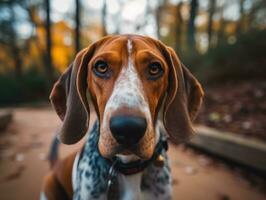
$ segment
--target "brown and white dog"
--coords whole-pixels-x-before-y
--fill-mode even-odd
[[[42,195],[42,199],[107,199],[107,188],[108,170],[112,167],[112,158],[119,158],[122,163],[142,162],[157,159],[158,155],[154,156],[158,144],[163,137],[160,128],[164,127],[170,140],[175,143],[183,142],[193,134],[192,122],[196,115],[202,102],[203,91],[198,81],[181,62],[174,51],[157,40],[148,37],[137,35],[119,35],[106,37],[96,42],[79,53],[72,64],[55,84],[51,94],[51,101],[57,113],[63,122],[59,137],[64,144],[72,144],[78,142],[88,131],[90,112],[90,106],[94,107],[98,118],[98,122],[92,131],[81,153],[71,155],[65,159],[56,163],[53,169],[45,180]],[[169,171],[168,162],[162,167],[154,167],[151,161],[147,167],[129,175],[118,172],[119,199],[171,199],[171,179],[168,175]],[[167,183],[159,183],[158,179],[161,175],[165,177]],[[165,184],[161,188],[162,193],[158,194],[158,184]],[[162,155],[166,158],[165,151],[159,151]]]

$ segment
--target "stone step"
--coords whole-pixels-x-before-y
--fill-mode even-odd
[[[251,138],[247,138],[239,135],[228,132],[224,132],[211,128],[204,126],[196,126],[195,129],[197,133],[191,140],[188,144],[193,147],[203,150],[212,154],[220,156],[240,164],[251,168],[263,173],[265,176],[266,172],[266,143],[262,141],[255,139]]]

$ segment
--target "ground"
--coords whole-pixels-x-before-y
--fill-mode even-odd
[[[52,137],[60,125],[59,119],[51,108],[46,107],[39,108],[18,108],[13,110],[14,114],[13,121],[7,130],[1,133],[0,148],[0,200],[13,200],[22,199],[33,200],[38,199],[43,178],[49,169],[48,163],[46,157]],[[174,199],[185,200],[260,200],[266,199],[265,190],[261,186],[261,181],[260,177],[252,176],[252,182],[244,177],[241,169],[231,169],[225,164],[193,150],[182,145],[178,147],[171,145],[169,152],[171,163],[173,179],[173,187]],[[83,141],[73,146],[60,145],[60,157],[64,157],[69,153],[79,148]],[[95,119],[94,115],[91,119]]]
[[[266,80],[254,80],[252,81],[247,81],[227,82],[206,86],[204,87],[205,93],[204,103],[200,113],[197,119],[197,122],[212,127],[222,130],[227,131],[247,137],[252,137],[266,141],[266,136],[265,132],[266,128]]]

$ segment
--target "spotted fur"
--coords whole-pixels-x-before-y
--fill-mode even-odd
[[[111,166],[107,160],[101,156],[98,149],[99,131],[98,123],[96,123],[90,133],[82,153],[79,156],[79,160],[75,170],[76,175],[73,179],[75,188],[73,188],[74,191],[73,200],[102,200],[107,199],[107,182],[108,172]],[[120,196],[122,200],[150,199],[155,200],[166,200],[171,199],[171,179],[168,158],[164,150],[162,156],[166,159],[165,165],[162,168],[151,165],[141,173],[136,174],[134,175],[126,176],[122,174],[118,174],[117,183],[114,187],[120,185]]]

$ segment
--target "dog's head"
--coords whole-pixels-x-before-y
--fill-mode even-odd
[[[98,147],[103,157],[110,158],[116,155],[135,155],[142,159],[149,159],[153,154],[157,142],[159,138],[159,134],[156,128],[159,120],[162,120],[169,137],[175,144],[183,141],[193,134],[192,121],[195,117],[198,111],[202,101],[203,91],[198,81],[180,61],[175,52],[170,48],[166,46],[159,41],[147,37],[135,35],[123,35],[121,36],[110,36],[104,38],[78,53],[73,63],[59,79],[55,84],[50,97],[53,105],[63,124],[60,134],[60,138],[63,143],[70,144],[74,143],[80,140],[88,130],[90,111],[88,99],[89,96],[93,104],[99,120],[100,132]]]

